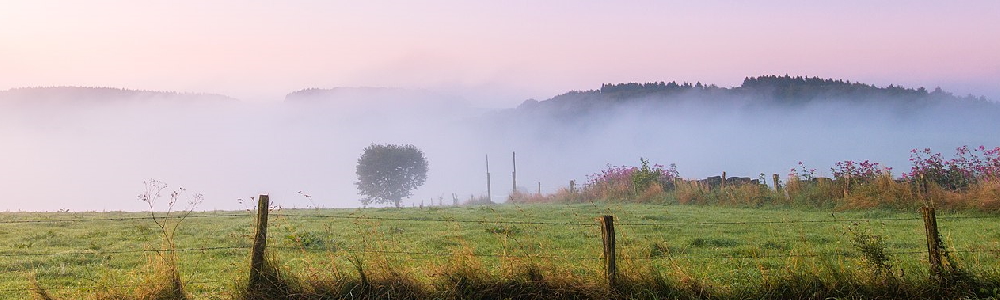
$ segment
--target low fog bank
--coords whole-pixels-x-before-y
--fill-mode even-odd
[[[43,102],[0,101],[0,137],[4,142],[0,165],[5,170],[0,177],[0,189],[5,191],[4,210],[141,211],[149,208],[135,197],[145,190],[144,181],[154,179],[169,184],[169,189],[186,188],[187,194],[202,193],[205,197],[198,210],[252,208],[249,198],[266,193],[279,205],[285,207],[357,207],[359,197],[354,186],[356,162],[365,147],[373,143],[414,144],[424,151],[430,163],[429,179],[413,199],[451,198],[451,192],[465,194],[462,179],[471,176],[465,167],[480,163],[482,154],[458,148],[468,144],[466,120],[483,113],[462,100],[423,91],[363,88],[342,90],[317,97],[260,103],[204,101],[149,101],[112,97],[94,104],[80,105],[79,99],[69,96],[49,99]]]
[[[461,201],[486,195],[485,158],[489,155],[494,200],[504,200],[512,187],[511,153],[517,151],[517,186],[529,192],[553,192],[610,165],[638,165],[640,156],[661,164],[675,163],[683,178],[702,178],[726,172],[730,176],[756,177],[759,173],[784,175],[800,161],[825,177],[835,162],[845,160],[872,160],[894,168],[896,176],[909,168],[909,149],[929,147],[948,156],[960,145],[1000,146],[998,109],[992,104],[973,105],[931,102],[905,106],[877,99],[808,102],[795,105],[769,104],[750,97],[708,102],[702,94],[631,98],[617,101],[592,99],[597,105],[580,105],[579,98],[560,97],[498,112],[477,108],[474,100],[418,90],[370,88],[344,88],[327,90],[307,90],[290,94],[285,101],[266,103],[226,101],[108,101],[83,106],[59,105],[73,97],[65,97],[54,105],[15,105],[0,101],[0,135],[4,145],[0,159],[0,190],[5,191],[4,210],[141,211],[149,208],[135,197],[144,190],[143,180],[154,179],[206,196],[198,210],[250,208],[249,198],[265,192],[281,207],[359,207],[354,183],[356,162],[365,147],[373,143],[412,144],[423,150],[431,166],[427,181],[404,205],[451,203],[453,195]]]
[[[950,157],[959,145],[999,147],[1000,107],[987,101],[916,101],[903,103],[892,99],[871,98],[831,99],[786,103],[752,97],[708,97],[703,93],[683,93],[666,97],[645,97],[616,99],[584,93],[540,102],[527,101],[518,108],[498,114],[495,118],[506,120],[496,132],[497,141],[512,141],[526,165],[518,167],[518,174],[539,174],[536,180],[564,179],[555,183],[565,186],[568,179],[586,181],[585,174],[592,174],[612,165],[638,166],[640,157],[662,165],[676,164],[682,177],[696,179],[719,175],[724,171],[730,176],[758,178],[762,172],[770,185],[770,174],[785,176],[801,162],[809,169],[816,169],[816,176],[829,177],[835,162],[847,160],[861,161],[870,160],[892,168],[896,177],[910,169],[909,150],[929,148]]]

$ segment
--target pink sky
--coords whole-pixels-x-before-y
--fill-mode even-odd
[[[280,1],[99,1],[5,1],[0,4],[0,88],[61,85],[126,87],[136,89],[220,93],[249,100],[278,100],[287,92],[309,87],[364,86],[413,87],[457,93],[491,106],[511,106],[528,97],[543,99],[570,90],[594,89],[606,82],[655,81],[702,81],[727,86],[737,86],[746,75],[785,74],[840,78],[882,85],[941,87],[962,95],[969,93],[1000,99],[1000,1],[835,1],[819,4],[808,1],[630,1],[621,4],[604,1]]]

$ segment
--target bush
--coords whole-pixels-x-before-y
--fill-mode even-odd
[[[957,147],[955,157],[947,160],[944,159],[941,153],[933,153],[929,147],[921,150],[912,149],[910,160],[912,164],[911,172],[904,174],[904,179],[913,180],[920,180],[936,184],[941,187],[950,190],[963,190],[980,181],[996,180],[1000,175],[1000,147],[988,149],[983,146],[971,149],[967,146]]]
[[[584,189],[584,193],[596,199],[613,200],[633,200],[640,199],[649,200],[657,197],[652,196],[659,194],[656,190],[663,191],[673,189],[673,184],[679,177],[675,163],[666,168],[660,164],[649,165],[649,160],[640,157],[641,167],[629,166],[614,166],[608,165],[606,170],[587,176],[587,182]]]

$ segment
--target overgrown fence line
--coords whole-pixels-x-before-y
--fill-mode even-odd
[[[613,289],[616,285],[618,275],[617,264],[617,252],[614,216],[610,215],[605,215],[597,218],[601,231],[603,255],[602,256],[605,279]],[[930,273],[936,278],[941,278],[943,270],[941,259],[943,248],[940,239],[933,207],[924,207],[922,211],[924,224],[927,232],[927,253],[930,257],[929,262]],[[260,257],[259,264],[263,264],[263,258],[266,245],[267,209],[269,199],[267,195],[261,195],[259,199],[256,232],[252,254],[253,259]],[[747,222],[706,222],[701,224],[726,225],[801,223],[846,222],[869,221],[871,219],[848,219],[844,220],[753,221]],[[585,223],[563,223],[541,222],[509,221],[495,223],[520,224],[581,226]],[[439,255],[444,253],[425,252],[389,251],[366,251],[362,249],[361,252],[389,253],[396,254],[423,255]],[[250,286],[253,287],[255,283],[254,278],[260,278],[258,263],[251,263]],[[357,217],[347,217],[356,219],[387,220],[432,221],[420,219]],[[803,255],[771,256],[776,258],[791,257],[809,257],[828,256],[832,254],[807,254]],[[621,225],[641,226],[664,225],[663,223],[625,223]],[[762,258],[762,256],[753,256],[737,257],[733,256],[723,257],[715,256],[719,258]],[[904,252],[895,252],[895,254],[912,254],[925,253],[920,251],[908,251]],[[894,218],[885,220],[919,220],[916,218]],[[476,221],[476,223],[491,223],[493,222]],[[509,257],[505,255],[492,255],[499,257]],[[446,222],[458,222],[458,220],[449,220]]]
[[[254,272],[261,270],[259,263],[268,249],[333,252],[390,254],[412,257],[442,258],[454,253],[444,251],[402,251],[371,249],[357,247],[330,249],[280,246],[267,243],[267,217],[281,217],[291,219],[337,219],[361,221],[392,221],[454,223],[496,225],[526,225],[601,228],[600,240],[594,238],[591,249],[601,249],[600,256],[582,254],[578,255],[540,255],[505,253],[488,253],[478,252],[467,254],[476,257],[546,259],[601,260],[607,282],[614,286],[621,261],[642,261],[664,259],[660,257],[620,256],[619,239],[624,235],[630,235],[628,226],[642,227],[657,226],[669,227],[684,226],[733,226],[831,223],[917,221],[926,218],[841,218],[813,220],[803,219],[773,220],[756,220],[725,222],[650,222],[622,221],[611,215],[605,215],[592,222],[569,222],[514,220],[478,220],[455,218],[406,217],[384,217],[357,215],[301,215],[269,211],[269,198],[263,194],[257,207],[257,229],[254,235],[254,242],[246,246],[197,247],[172,249],[138,249],[97,251],[89,250],[55,252],[51,253],[18,251],[0,252],[0,257],[14,258],[22,256],[73,255],[95,255],[168,252],[223,251],[251,251],[251,264],[249,280],[260,279]],[[671,253],[670,257],[692,257],[710,259],[755,259],[801,257],[852,256],[849,251],[829,253],[776,253],[756,255],[699,255],[688,253]],[[18,224],[101,221],[116,222],[131,222],[153,219],[149,217],[125,217],[121,218],[17,219],[0,219],[0,224]],[[925,254],[940,257],[945,254],[933,254],[931,249],[942,249],[938,232],[935,244],[928,238],[928,249],[924,251],[891,251],[886,253],[905,255]],[[935,229],[937,219],[993,219],[997,216],[964,216],[938,217],[931,215],[931,219],[935,221]],[[212,215],[192,215],[188,218],[233,217],[248,218],[250,214],[216,214]],[[997,253],[996,249],[954,249],[950,253],[975,253],[984,252]],[[929,267],[936,276],[945,268],[937,264],[931,258]],[[27,288],[20,290],[16,289],[0,290],[0,292],[31,291]],[[73,289],[67,287],[59,289]]]

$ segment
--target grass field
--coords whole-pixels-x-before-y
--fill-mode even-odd
[[[840,279],[869,276],[883,268],[902,283],[926,283],[929,276],[923,223],[918,212],[881,210],[837,212],[803,209],[597,203],[369,209],[274,210],[269,221],[268,248],[283,272],[305,281],[317,282],[358,278],[357,267],[378,274],[401,274],[431,291],[446,289],[440,282],[457,268],[472,268],[490,278],[517,278],[529,270],[547,278],[567,278],[581,286],[605,286],[601,256],[602,246],[598,215],[615,215],[619,261],[623,276],[658,274],[689,291],[703,290],[708,297],[761,297],[760,289],[807,275],[836,284]],[[164,249],[163,233],[147,213],[0,213],[0,299],[30,299],[32,277],[55,298],[66,299],[110,297],[146,287],[156,270],[158,253],[147,250]],[[174,237],[179,269],[187,293],[195,299],[232,299],[247,276],[254,221],[250,212],[196,212],[181,222]],[[1000,275],[1000,217],[971,212],[939,213],[938,220],[942,236],[959,268],[992,284],[977,287],[973,296],[998,296],[995,284]],[[863,245],[873,245],[888,257],[877,266],[860,250]]]

